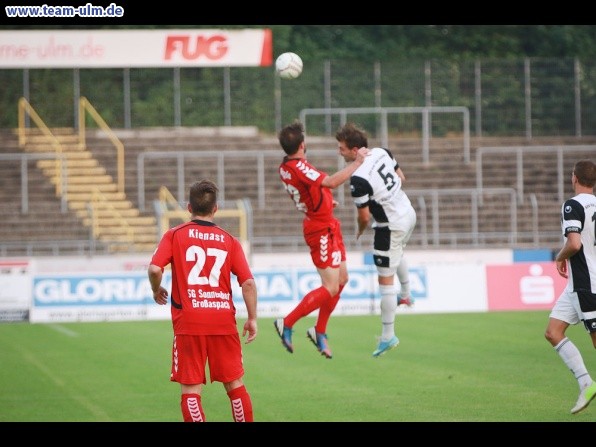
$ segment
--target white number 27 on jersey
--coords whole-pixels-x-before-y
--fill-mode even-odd
[[[186,261],[196,262],[195,263],[190,272],[188,278],[188,285],[208,285],[214,287],[219,286],[219,280],[221,273],[221,269],[224,264],[227,255],[226,251],[214,248],[208,248],[206,253],[201,247],[192,245],[186,250]],[[209,274],[209,277],[199,276],[204,266],[208,255],[215,258],[214,264]]]

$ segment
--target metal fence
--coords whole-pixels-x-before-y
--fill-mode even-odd
[[[303,109],[407,107],[463,107],[470,112],[470,128],[473,137],[508,136],[521,137],[568,136],[580,138],[587,135],[596,135],[596,62],[566,59],[524,58],[520,59],[482,59],[457,62],[442,60],[412,61],[380,61],[370,65],[357,60],[306,60],[303,74],[295,80],[283,80],[276,76],[272,67],[75,69],[0,69],[0,128],[16,128],[17,101],[24,96],[44,118],[49,127],[78,127],[78,97],[86,96],[112,128],[132,128],[162,126],[257,126],[263,133],[273,134],[284,124],[298,117]],[[420,134],[422,116],[397,114],[388,120],[388,132],[397,135]],[[433,135],[440,137],[462,132],[460,116],[432,116],[430,127]],[[337,127],[341,117],[323,114],[309,124],[309,134],[330,136]],[[374,133],[381,130],[382,123],[377,116],[355,114],[352,119]]]

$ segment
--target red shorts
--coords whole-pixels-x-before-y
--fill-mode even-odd
[[[346,251],[341,230],[340,220],[334,219],[322,225],[313,221],[305,220],[303,225],[304,235],[304,239],[309,247],[312,260],[315,266],[322,269],[330,267],[335,268],[339,268],[342,261],[346,261]]]
[[[178,335],[174,337],[172,351],[172,361],[170,381],[188,385],[199,384],[206,384],[206,365],[208,361],[211,382],[215,381],[225,383],[241,378],[244,374],[240,338],[238,333],[229,335]]]

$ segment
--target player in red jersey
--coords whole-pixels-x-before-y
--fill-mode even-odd
[[[222,382],[231,403],[234,422],[253,422],[253,411],[251,399],[243,383],[244,370],[243,366],[241,342],[236,320],[236,311],[232,297],[231,274],[236,276],[241,287],[248,317],[243,327],[242,337],[248,334],[245,343],[253,342],[257,335],[257,294],[256,285],[241,244],[238,240],[213,222],[214,216],[217,211],[217,186],[210,180],[195,182],[190,188],[188,210],[191,214],[190,221],[169,229],[163,236],[151,260],[147,271],[156,304],[165,305],[168,301],[168,291],[161,285],[164,268],[171,264],[172,273],[171,296],[171,314],[174,334],[170,380],[181,384],[181,408],[184,422],[205,422],[205,415],[201,402],[201,392],[206,380],[206,364],[209,363],[210,381]]]
[[[306,294],[297,306],[284,318],[279,318],[274,321],[276,332],[280,336],[282,344],[289,352],[293,353],[292,337],[293,327],[298,320],[318,309],[318,316],[315,326],[307,330],[307,335],[320,353],[328,359],[333,357],[328,345],[326,331],[328,321],[339,300],[341,292],[348,280],[345,248],[339,220],[334,216],[333,209],[338,203],[333,199],[332,190],[343,184],[362,163],[369,152],[367,148],[360,149],[356,159],[339,171],[331,175],[317,169],[306,160],[306,148],[303,124],[299,120],[281,129],[278,135],[280,144],[286,154],[279,168],[279,174],[285,188],[299,211],[304,212],[303,231],[305,241],[309,247],[312,260],[320,276],[322,285]]]

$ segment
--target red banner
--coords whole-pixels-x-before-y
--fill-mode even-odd
[[[510,265],[486,266],[487,283],[488,311],[501,310],[523,310],[550,309],[566,285],[568,280],[559,275],[554,262],[546,262],[542,263],[517,263]]]

